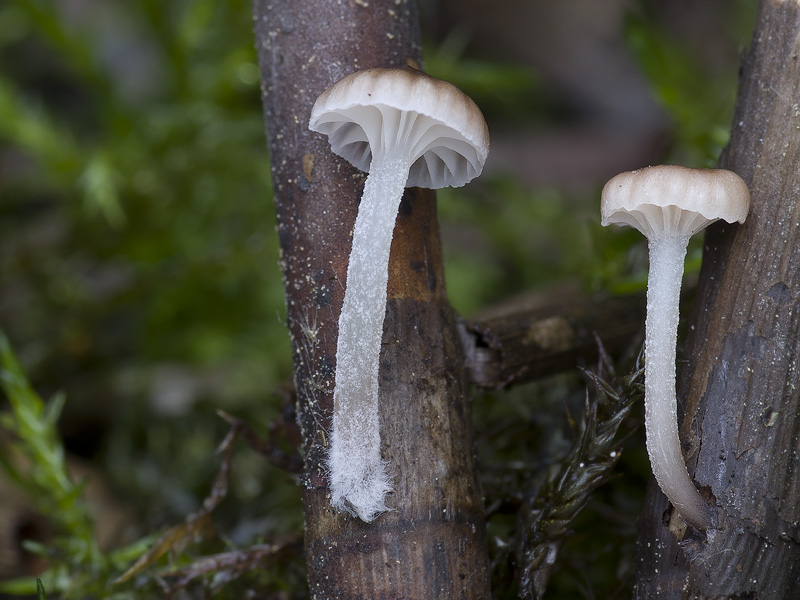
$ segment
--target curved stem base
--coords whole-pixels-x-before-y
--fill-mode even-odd
[[[682,453],[677,424],[676,369],[676,350],[680,294],[688,236],[667,236],[649,240],[650,262],[648,283],[645,352],[645,418],[647,447],[653,473],[661,489],[683,518],[697,528],[704,529],[715,525],[716,517],[714,510],[702,497],[689,476]]]

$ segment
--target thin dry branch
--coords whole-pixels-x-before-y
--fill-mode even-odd
[[[468,374],[475,385],[490,389],[502,389],[537,378],[573,369],[581,364],[589,364],[598,357],[596,337],[601,339],[608,352],[615,355],[628,348],[642,331],[645,314],[645,298],[643,293],[622,296],[590,295],[570,286],[526,295],[488,310],[476,318],[461,324],[462,341],[467,359]]]

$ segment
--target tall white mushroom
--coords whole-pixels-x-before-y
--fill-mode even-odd
[[[476,104],[455,86],[412,69],[375,68],[348,75],[320,94],[312,110],[309,129],[326,134],[334,152],[368,173],[355,224],[337,345],[333,419],[328,462],[333,506],[346,510],[369,522],[386,509],[384,494],[392,489],[381,455],[378,403],[379,359],[387,295],[388,263],[393,230],[404,188],[414,186],[433,188],[464,185],[481,173],[489,148],[488,128]]]
[[[678,166],[656,166],[620,174],[609,180],[602,190],[601,210],[602,224],[625,224],[636,228],[648,238],[650,265],[648,279],[645,354],[645,419],[647,447],[653,473],[661,489],[683,518],[696,527],[705,529],[716,525],[716,513],[700,494],[690,478],[683,458],[677,425],[676,372],[676,351],[679,303],[684,261],[690,237],[714,221],[744,222],[749,209],[749,191],[743,180],[736,174],[723,170],[692,169]]]

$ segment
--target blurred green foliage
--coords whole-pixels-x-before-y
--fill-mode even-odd
[[[220,2],[197,0],[81,4],[38,0],[17,0],[0,5],[0,296],[0,327],[13,339],[28,373],[44,391],[66,390],[67,401],[60,424],[68,448],[100,465],[107,484],[127,499],[137,536],[144,536],[195,511],[208,491],[217,462],[214,452],[229,427],[215,414],[219,406],[265,426],[279,411],[280,395],[274,391],[291,377],[291,354],[282,316],[284,309],[263,121],[249,1]],[[302,516],[294,479],[245,449],[235,455],[228,502],[219,511],[217,524],[230,543],[244,545],[301,528]],[[107,597],[107,577],[97,577],[93,588],[77,578],[88,562],[108,575],[126,566],[94,547],[91,560],[68,551],[54,562],[81,598]],[[92,532],[63,528],[64,539],[88,543]],[[64,577],[55,585],[46,578],[48,592],[65,590]],[[55,411],[45,422],[54,436]],[[58,487],[46,486],[56,502]],[[38,454],[30,462],[49,464]]]
[[[53,0],[14,0],[0,4],[0,325],[18,349],[18,361],[2,339],[3,381],[10,408],[3,422],[31,467],[28,473],[7,462],[6,468],[52,518],[59,534],[49,546],[28,545],[55,566],[38,589],[34,579],[17,580],[15,590],[42,597],[69,590],[73,597],[152,597],[154,580],[144,577],[116,589],[108,583],[141,555],[155,533],[200,508],[220,463],[214,452],[229,428],[215,413],[219,407],[262,427],[280,412],[279,384],[291,379],[291,352],[283,321],[284,307],[249,0],[195,0],[70,3]],[[645,241],[637,232],[601,229],[597,212],[599,185],[580,190],[532,189],[511,177],[499,175],[466,188],[439,192],[449,294],[456,309],[467,315],[504,298],[564,279],[578,279],[587,290],[643,290],[647,266]],[[726,141],[733,103],[735,70],[715,77],[643,8],[632,14],[625,27],[628,41],[674,127],[667,161],[710,167]],[[474,406],[485,476],[511,468],[525,484],[569,449],[569,411],[583,406],[583,381],[571,374],[506,393],[477,395]],[[621,468],[632,475],[601,489],[589,508],[610,518],[578,517],[578,535],[565,543],[563,565],[554,575],[552,592],[560,598],[592,597],[594,585],[604,590],[630,585],[633,524],[619,513],[636,514],[647,466],[642,452],[624,453]],[[295,479],[242,448],[233,457],[227,498],[214,512],[218,536],[157,563],[184,565],[196,554],[227,551],[302,530],[301,505]],[[427,70],[460,86],[492,115],[531,126],[565,118],[550,91],[530,69],[469,56],[465,32],[458,30],[426,49]],[[101,548],[81,495],[84,487],[70,479],[64,464],[64,448],[91,460],[134,515],[135,530],[111,549]],[[294,560],[277,572],[253,574],[259,585],[304,598],[302,560]],[[732,34],[745,41],[752,17],[752,0],[739,0],[730,12]],[[499,545],[513,527],[513,519],[500,514],[489,525],[493,541]],[[46,405],[26,381],[22,365],[44,395],[56,398]],[[700,265],[697,244],[688,261],[688,271]],[[248,586],[229,587],[229,597],[242,597]]]
[[[41,262],[14,255],[3,265],[9,280],[31,281],[36,270],[49,285],[28,285],[26,307],[15,314],[11,328],[15,337],[48,339],[48,345],[66,347],[79,361],[125,333],[126,354],[136,360],[186,360],[199,365],[225,361],[232,382],[269,387],[288,373],[286,336],[273,326],[282,307],[268,169],[258,91],[258,79],[246,2],[135,2],[60,13],[59,3],[31,2],[4,4],[0,18],[4,43],[0,57],[0,139],[6,143],[2,213],[4,239],[14,239],[13,230],[33,219],[54,224],[53,240],[36,240],[43,252],[57,255],[56,273],[45,273]],[[108,328],[94,327],[102,319]]]
[[[466,188],[437,190],[446,243],[445,250],[449,295],[456,308],[468,316],[492,302],[567,278],[580,281],[586,290],[625,293],[646,289],[647,253],[645,237],[630,228],[603,228],[599,226],[599,192],[603,182],[579,191],[529,187],[509,177],[497,176],[493,180],[481,179]],[[661,22],[650,1],[633,2],[623,24],[628,47],[650,84],[654,97],[670,121],[668,145],[661,162],[695,167],[714,168],[729,137],[736,92],[737,64],[696,53],[703,48],[689,44]],[[488,116],[516,122],[521,127],[558,122],[564,119],[563,109],[554,102],[553,94],[530,69],[478,59],[468,55],[466,33],[457,29],[426,54],[426,66],[432,74],[455,83],[476,100]],[[725,12],[714,39],[723,39],[743,53],[755,15],[755,0],[735,0]],[[702,252],[702,236],[695,236],[688,250],[686,275],[698,273]],[[709,53],[719,52],[719,48],[707,47]]]
[[[67,473],[64,452],[57,429],[57,424],[64,402],[64,395],[57,395],[46,405],[30,386],[18,361],[4,335],[0,332],[0,383],[11,405],[11,414],[4,415],[3,427],[14,433],[18,441],[13,447],[31,465],[30,472],[22,475],[8,455],[4,455],[6,470],[13,475],[13,480],[28,488],[29,495],[41,504],[41,513],[53,515],[53,519],[68,535],[63,553],[77,564],[92,563],[99,560],[100,552],[92,530],[90,519],[85,507],[80,500],[81,490],[79,486],[74,485]]]
[[[482,112],[495,117],[499,115],[511,115],[521,125],[547,118],[548,98],[544,87],[534,71],[527,66],[510,64],[475,57],[468,53],[470,35],[464,28],[455,28],[442,41],[427,44],[424,60],[426,72],[436,77],[447,80],[466,92],[481,108]]]
[[[3,450],[3,466],[14,482],[23,488],[30,498],[34,500],[41,514],[48,515],[57,533],[46,544],[32,541],[25,541],[27,549],[50,561],[55,566],[44,576],[50,589],[77,589],[82,597],[101,596],[107,589],[107,581],[115,563],[117,568],[125,564],[119,560],[127,551],[105,554],[100,551],[91,517],[83,496],[83,485],[74,483],[68,471],[63,448],[57,428],[57,422],[64,404],[64,395],[57,395],[46,405],[31,387],[6,337],[0,331],[0,386],[11,404],[11,413],[3,415],[2,426],[14,436],[14,443]],[[22,578],[0,583],[0,589],[6,593],[44,596],[44,585],[41,579]],[[19,468],[20,463],[28,466],[24,470]]]
[[[719,69],[719,63],[709,56],[697,56],[698,47],[687,47],[658,22],[646,5],[641,11],[628,13],[625,30],[626,40],[643,71],[651,83],[654,95],[670,116],[674,125],[674,142],[669,157],[671,162],[688,166],[714,168],[722,150],[727,143],[732,120],[738,74],[737,69]],[[742,53],[752,30],[756,4],[753,0],[732,0],[718,25],[721,32],[737,42]]]

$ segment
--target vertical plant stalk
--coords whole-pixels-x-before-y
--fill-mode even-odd
[[[428,190],[406,189],[397,214],[388,267],[387,300],[380,351],[379,404],[382,458],[392,466],[389,474],[396,490],[385,502],[391,510],[370,524],[331,509],[328,461],[332,420],[338,318],[343,302],[351,239],[365,176],[331,153],[327,139],[306,129],[312,106],[319,93],[350,72],[371,67],[402,67],[421,60],[416,3],[411,0],[372,0],[368,3],[300,2],[293,0],[255,0],[254,17],[273,180],[289,330],[292,342],[305,465],[301,481],[305,516],[305,546],[310,592],[318,598],[486,599],[490,597],[488,555],[481,493],[476,473],[466,377],[455,315],[447,301],[434,193]]]

